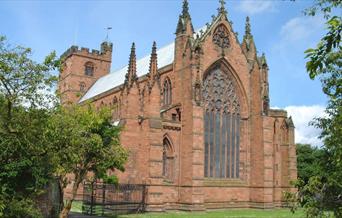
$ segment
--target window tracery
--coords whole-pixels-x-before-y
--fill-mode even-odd
[[[222,178],[239,178],[239,168],[240,132],[240,104],[236,89],[230,77],[219,68],[211,71],[204,80],[203,91],[204,113],[205,157],[205,177]]]
[[[163,105],[170,105],[172,102],[172,87],[171,82],[169,78],[166,78],[164,82],[163,89]]]
[[[228,48],[230,46],[229,37],[229,33],[226,27],[222,24],[215,29],[213,36],[213,40],[214,44],[215,44],[221,48],[224,49],[224,48]]]

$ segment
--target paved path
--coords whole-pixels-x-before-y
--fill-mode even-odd
[[[71,218],[105,218],[103,217],[97,216],[93,216],[85,215],[80,213],[70,212],[68,217]]]

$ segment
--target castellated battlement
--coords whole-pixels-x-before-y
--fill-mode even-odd
[[[72,55],[79,55],[88,57],[93,58],[98,58],[111,60],[111,56],[113,44],[109,42],[102,42],[101,45],[101,50],[91,49],[84,47],[79,47],[74,45],[72,46],[68,49],[61,55],[61,59],[65,59]]]

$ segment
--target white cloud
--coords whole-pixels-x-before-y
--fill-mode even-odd
[[[270,1],[258,1],[244,0],[246,1],[241,1],[241,2],[238,7],[239,10],[245,13],[252,15],[268,11],[273,11],[274,9],[274,2]]]
[[[295,139],[296,143],[305,143],[310,144],[316,146],[321,146],[322,142],[318,137],[321,131],[313,126],[309,125],[309,124],[313,119],[317,117],[321,117],[325,115],[324,111],[326,107],[319,105],[314,105],[310,106],[289,106],[284,109],[288,112],[288,116],[292,116],[295,127]]]
[[[296,42],[302,40],[308,39],[309,38],[315,33],[323,29],[324,27],[324,20],[322,17],[318,16],[311,17],[305,16],[301,17],[296,17],[291,19],[287,22],[281,27],[281,32],[280,32],[282,40],[286,40],[288,42]]]

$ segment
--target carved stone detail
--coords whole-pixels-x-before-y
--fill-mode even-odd
[[[194,98],[197,106],[200,106],[201,102],[201,87],[199,83],[196,83],[195,86],[195,94]]]
[[[240,114],[240,103],[236,91],[235,87],[230,77],[220,69],[215,69],[207,75],[207,77],[204,82],[203,87],[203,94],[204,106],[206,111],[212,111],[223,112],[224,114],[231,113]]]
[[[213,36],[213,40],[214,44],[215,44],[221,48],[224,49],[224,48],[228,48],[230,45],[229,37],[229,33],[226,27],[222,24],[215,29]]]

